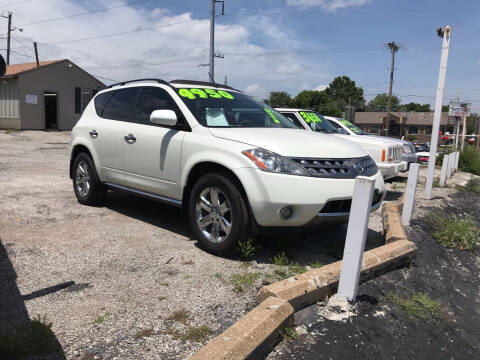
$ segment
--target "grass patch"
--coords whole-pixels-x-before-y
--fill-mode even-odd
[[[480,179],[472,179],[464,186],[457,186],[457,189],[461,191],[473,193],[478,194],[480,194]]]
[[[469,216],[462,219],[459,218],[454,214],[446,216],[438,213],[431,213],[430,217],[433,229],[432,237],[445,247],[457,248],[463,250],[472,250],[477,246],[480,241],[480,230],[475,221]]]
[[[221,273],[216,273],[215,272],[214,277],[220,280],[223,280],[223,274]]]
[[[190,313],[188,310],[184,309],[180,309],[172,313],[167,319],[167,320],[171,320],[182,323],[182,324],[186,325],[188,322],[190,318]]]
[[[293,328],[287,327],[280,332],[282,337],[282,342],[287,343],[288,343],[298,338],[298,335],[295,329]]]
[[[154,335],[154,330],[151,328],[146,328],[148,329],[144,329],[137,331],[135,335],[135,339],[140,339],[145,337],[149,337],[153,335]]]
[[[398,307],[409,316],[420,321],[430,323],[446,320],[447,316],[443,311],[439,302],[432,299],[426,294],[422,293],[415,293],[405,298],[397,294],[387,293],[385,298],[390,303]]]
[[[20,130],[16,129],[7,129],[6,132],[6,134],[11,134],[20,132]]]
[[[310,267],[315,268],[320,268],[326,265],[320,261],[319,262],[318,260],[314,262],[309,265]]]
[[[57,340],[51,329],[52,323],[47,321],[45,317],[37,317],[25,323],[10,331],[0,331],[0,359],[22,359],[40,356],[50,354],[57,350],[58,344]]]
[[[286,252],[282,252],[276,255],[275,255],[271,261],[274,265],[280,266],[284,266],[288,265],[288,259],[285,253]]]
[[[103,324],[106,319],[107,319],[109,315],[110,317],[110,312],[109,314],[108,312],[103,315],[101,315],[96,318],[95,317],[94,323],[95,325],[99,325]]]
[[[261,245],[257,244],[254,239],[250,238],[248,240],[241,242],[238,243],[238,245],[237,249],[240,254],[240,257],[245,260],[250,258],[254,256],[257,250],[260,249]]]
[[[208,326],[204,325],[198,327],[189,327],[183,332],[176,330],[168,329],[164,334],[170,335],[176,340],[188,341],[197,342],[202,342],[206,341],[213,332]]]
[[[462,152],[461,152],[459,160],[459,170],[465,172],[471,173],[476,175],[480,175],[480,150],[476,149],[475,146],[470,145],[466,146]]]
[[[230,281],[233,286],[233,290],[237,293],[240,293],[245,291],[248,287],[252,286],[257,279],[262,275],[258,273],[244,273],[242,274],[236,274],[231,277]]]

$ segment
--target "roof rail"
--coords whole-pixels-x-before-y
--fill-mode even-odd
[[[174,80],[169,82],[171,83],[169,84],[187,84],[194,85],[209,86],[217,88],[221,88],[233,90],[240,92],[243,92],[239,90],[229,86],[215,83],[202,81],[192,80]]]
[[[108,86],[107,88],[111,88],[115,86],[123,86],[130,83],[147,81],[151,81],[158,82],[158,83],[166,85],[171,86],[169,83],[163,80],[155,78],[143,78],[141,79],[137,79],[125,81],[113,84]]]

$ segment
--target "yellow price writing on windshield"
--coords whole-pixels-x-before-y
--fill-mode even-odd
[[[301,111],[300,114],[304,120],[308,123],[312,122],[315,123],[319,122],[320,123],[322,122],[321,118],[316,114],[311,112],[305,112]]]
[[[185,98],[192,100],[199,98],[205,99],[209,98],[216,98],[218,99],[223,98],[233,100],[234,96],[228,92],[223,90],[206,89],[190,88],[183,88],[178,91],[179,95]]]

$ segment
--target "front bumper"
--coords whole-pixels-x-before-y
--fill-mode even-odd
[[[385,179],[389,179],[397,176],[400,172],[404,172],[408,170],[408,164],[405,160],[397,163],[391,163],[383,164],[385,163],[377,164],[377,166],[381,172],[384,178]]]
[[[279,174],[264,172],[258,169],[250,168],[235,169],[235,173],[242,183],[246,192],[253,215],[258,225],[262,227],[301,227],[313,224],[324,223],[346,222],[349,213],[345,212],[328,216],[320,216],[322,210],[327,203],[339,200],[352,199],[355,179],[335,179],[301,176]],[[375,179],[375,189],[383,201],[385,194],[385,189],[382,175],[379,171],[373,178]],[[279,209],[289,205],[293,210],[292,216],[287,219],[282,219],[279,214]]]

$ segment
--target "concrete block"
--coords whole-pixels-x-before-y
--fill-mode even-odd
[[[293,309],[287,300],[273,297],[268,297],[255,308],[220,335],[210,341],[190,358],[193,360],[230,360],[253,359],[260,359],[272,349],[280,339],[280,331],[287,327],[293,327]]]

